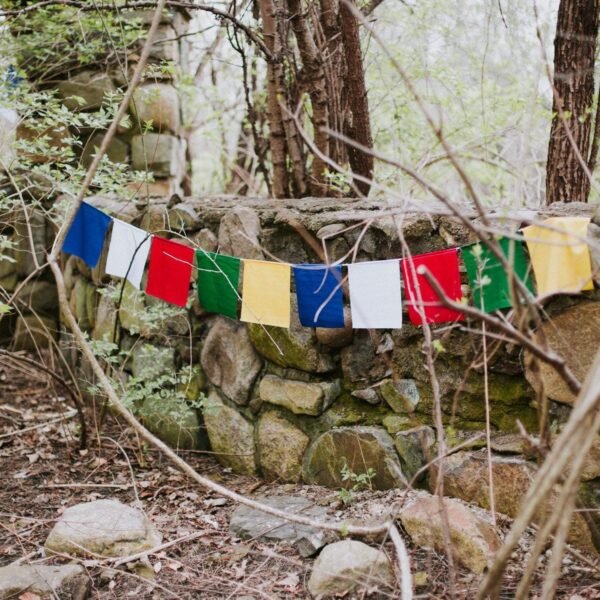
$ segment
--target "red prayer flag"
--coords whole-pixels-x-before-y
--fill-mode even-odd
[[[146,289],[146,293],[170,303],[184,307],[188,298],[194,255],[194,249],[189,247],[154,235],[152,242],[149,261],[148,281]]]
[[[419,266],[425,267],[429,273],[450,300],[460,301],[462,297],[458,256],[458,249],[454,248],[415,256],[401,260],[402,274],[405,286],[405,294],[407,301],[409,317],[413,325],[422,325],[422,320],[419,308],[422,306],[422,312],[426,323],[438,323],[462,321],[465,317],[462,313],[445,307],[439,302],[439,297],[424,275],[418,274]]]

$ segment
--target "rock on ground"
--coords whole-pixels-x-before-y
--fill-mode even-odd
[[[344,540],[329,545],[324,548],[315,562],[308,584],[308,589],[314,598],[322,598],[345,595],[351,592],[390,588],[394,585],[394,574],[389,560],[383,552],[358,541]]]
[[[0,568],[0,599],[19,598],[25,591],[44,598],[57,598],[75,600],[83,600],[87,595],[89,589],[90,581],[82,566],[75,564],[69,564],[60,566],[38,565],[12,565]]]
[[[483,511],[478,512],[457,500],[444,497],[444,502],[454,554],[458,561],[475,573],[480,574],[488,567],[501,543],[499,536]],[[403,507],[398,516],[404,528],[416,545],[431,548],[441,552],[445,549],[441,509],[438,497],[422,492],[415,497],[410,503]]]
[[[154,526],[142,512],[113,499],[104,499],[78,504],[66,509],[48,536],[45,545],[46,551],[75,555],[98,554],[111,557],[126,556],[150,549],[161,543],[161,537]]]
[[[392,439],[383,428],[364,426],[357,427],[342,427],[325,432],[312,443],[305,455],[303,469],[303,477],[306,482],[336,488],[341,486],[346,487],[352,483],[342,478],[342,472],[346,467],[356,475],[366,474],[370,468],[375,473],[370,482],[365,482],[365,488],[386,489],[405,486],[406,482]]]
[[[233,534],[243,539],[261,539],[271,541],[282,542],[294,545],[302,556],[306,557],[311,556],[332,539],[334,534],[312,527],[287,521],[241,504],[236,509],[232,515],[230,522],[230,529]],[[327,515],[326,509],[315,505],[305,498],[292,496],[275,496],[270,498],[260,497],[255,500],[271,507],[291,513],[297,513],[318,520],[324,520]]]

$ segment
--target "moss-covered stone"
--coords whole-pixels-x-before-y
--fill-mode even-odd
[[[364,486],[376,489],[388,489],[404,486],[406,481],[391,438],[381,427],[346,427],[327,431],[316,439],[311,445],[305,455],[303,467],[303,481],[335,488],[340,487],[350,488],[356,483],[350,478],[344,479],[343,471],[347,470],[356,475],[366,474],[372,468],[375,474]]]
[[[380,393],[391,408],[397,413],[404,414],[413,412],[418,404],[420,399],[419,392],[415,381],[411,379],[403,379],[396,381],[390,379],[386,379],[379,388]]]
[[[278,413],[274,411],[266,411],[260,418],[257,424],[257,454],[262,473],[266,478],[289,482],[298,482],[301,477],[303,456],[309,442],[309,437]]]
[[[410,482],[421,468],[430,461],[433,447],[435,444],[435,435],[433,429],[427,426],[419,426],[397,433],[394,437],[394,444],[400,458],[403,472]]]

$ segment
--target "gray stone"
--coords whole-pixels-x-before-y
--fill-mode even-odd
[[[377,391],[373,388],[366,388],[368,389],[356,390],[350,393],[354,397],[364,401],[372,405],[376,405],[380,403],[380,399]]]
[[[65,510],[47,538],[45,545],[46,551],[76,555],[98,554],[112,557],[125,556],[154,548],[161,543],[161,536],[151,522],[140,510],[133,508],[113,499],[103,499],[71,506]]]
[[[200,248],[208,252],[216,252],[219,245],[218,240],[215,234],[209,229],[204,228],[192,236],[193,242]]]
[[[13,345],[15,350],[37,351],[38,349],[50,347],[51,341],[56,339],[58,334],[57,324],[55,320],[48,317],[38,317],[34,315],[18,315],[16,322],[15,331],[13,337]]]
[[[268,411],[261,416],[257,425],[257,446],[259,463],[263,476],[267,478],[287,482],[299,482],[302,472],[302,460],[309,441],[308,436],[282,416],[273,411]]]
[[[404,414],[413,412],[417,406],[420,398],[418,389],[415,381],[411,379],[402,379],[396,382],[390,379],[383,382],[379,389],[381,394],[391,408],[397,413]]]
[[[91,582],[83,567],[77,564],[68,564],[59,566],[41,565],[11,565],[0,568],[0,599],[4,600],[21,598],[25,592],[46,598],[60,598],[76,600],[83,600],[87,595]]]
[[[104,100],[105,96],[116,91],[116,89],[110,77],[104,73],[96,71],[82,71],[68,80],[64,81],[58,83],[57,88],[65,106],[72,111],[97,109],[101,107]],[[76,96],[83,99],[83,104],[74,98]]]
[[[167,131],[175,133],[179,130],[180,124],[180,113],[179,96],[177,91],[172,85],[164,83],[146,83],[136,89],[130,104],[130,109],[133,115],[143,124],[151,122],[153,130],[162,132]]]
[[[150,57],[158,61],[167,61],[175,63],[179,63],[179,49],[177,35],[174,28],[169,25],[161,25],[158,29],[151,49]]]
[[[70,307],[74,314],[80,327],[85,331],[89,331],[94,328],[96,315],[96,309],[98,298],[97,290],[95,286],[84,278],[80,277],[75,280],[75,284],[70,299]]]
[[[115,136],[110,142],[105,154],[112,163],[128,163],[129,144]],[[88,168],[92,162],[94,157],[101,145],[104,137],[104,133],[97,133],[88,139],[84,147],[81,157],[81,162],[84,167]]]
[[[563,357],[574,374],[580,381],[584,380],[598,351],[600,343],[600,302],[582,302],[568,308],[561,313],[554,316],[542,325],[542,331],[536,335],[542,335],[551,349],[558,355]],[[552,399],[570,405],[574,403],[576,397],[553,367],[539,360],[539,372],[544,388],[545,393]],[[536,376],[527,367],[526,374],[528,381],[534,385]],[[524,358],[527,366],[531,363],[531,357],[527,351]]]
[[[311,383],[286,379],[271,375],[265,375],[260,383],[259,390],[260,397],[263,401],[284,407],[295,414],[303,414],[318,416],[339,396],[341,390],[340,381]]]
[[[146,309],[145,298],[145,294],[140,290],[138,290],[128,282],[125,282],[122,299],[119,309],[119,319],[120,325],[130,333],[134,334],[139,333],[147,333],[147,328],[142,317]]]
[[[333,224],[326,225],[320,228],[317,232],[316,236],[320,239],[329,239],[339,234],[347,228],[346,224],[340,223],[331,223]]]
[[[210,382],[221,389],[226,396],[237,404],[244,405],[248,404],[250,391],[262,367],[262,361],[250,341],[247,329],[242,325],[223,317],[217,317],[214,321],[209,333],[203,345],[201,355],[201,365]]]
[[[155,380],[163,375],[173,374],[175,371],[175,348],[165,347],[145,343],[136,345],[131,352],[131,370],[134,377],[147,381]]]
[[[177,449],[197,450],[206,449],[208,445],[206,433],[200,422],[197,410],[189,406],[185,400],[180,397],[173,396],[168,398],[162,397],[153,397],[145,399],[140,410],[140,415],[145,426],[153,433],[170,446]]]
[[[247,207],[236,207],[224,215],[221,220],[219,228],[218,241],[221,253],[248,259],[263,259],[264,257],[261,247],[260,237],[261,233],[261,225],[257,213],[253,210]]]
[[[332,539],[331,534],[320,529],[301,524],[297,524],[240,504],[233,513],[230,522],[230,529],[233,534],[243,539],[257,539],[265,541],[280,542],[296,546],[301,555],[305,557],[312,555]],[[272,508],[298,514],[318,520],[326,520],[327,512],[324,507],[317,506],[305,498],[296,496],[271,496],[269,497],[257,497],[256,500]]]
[[[391,435],[393,435],[401,431],[411,428],[413,422],[411,418],[407,416],[402,416],[394,414],[388,414],[382,419],[382,424]]]
[[[380,489],[388,489],[406,486],[406,481],[392,439],[384,429],[366,426],[342,427],[328,431],[320,435],[311,445],[305,455],[303,466],[303,478],[305,482],[323,485],[331,488],[352,487],[353,482],[342,478],[342,471],[347,468],[356,475],[367,473],[368,469],[373,469],[375,474],[367,488]]]
[[[390,593],[394,586],[395,580],[393,571],[390,561],[384,552],[367,545],[362,542],[351,540],[343,540],[329,545],[324,548],[316,560],[308,584],[308,590],[315,599],[343,596],[353,592],[365,594],[375,590]]]
[[[500,547],[501,541],[487,514],[482,511],[476,511],[457,500],[445,497],[443,501],[446,513],[453,553],[456,559],[463,565],[475,573],[482,574],[491,564],[496,553]],[[443,521],[441,515],[440,498],[421,491],[403,506],[398,516],[404,528],[417,546],[435,549],[441,553],[445,550]]]
[[[403,471],[408,479],[412,480],[420,469],[432,458],[430,455],[435,442],[435,434],[433,429],[428,426],[419,426],[413,428],[400,431],[394,436],[394,444],[400,458]]]
[[[234,472],[251,475],[256,475],[255,449],[253,425],[249,422],[236,410],[226,405],[221,399],[216,392],[211,392],[208,398],[207,405],[204,411],[204,421],[211,448],[219,462],[226,467],[231,468]]]
[[[355,330],[352,344],[343,348],[341,352],[341,361],[344,378],[353,383],[365,382],[370,383],[381,380],[384,376],[387,370],[385,364],[376,353],[376,348],[367,330]]]
[[[150,171],[157,177],[176,177],[181,173],[182,167],[181,145],[179,140],[174,135],[158,133],[145,133],[147,134],[137,135],[132,138],[131,146],[132,156],[132,166],[134,170]]]
[[[181,231],[186,233],[191,233],[200,227],[201,222],[192,206],[182,203],[168,210],[169,229],[173,231]]]
[[[48,316],[56,316],[58,309],[58,294],[55,284],[47,281],[39,280],[34,280],[26,284],[22,289],[19,297],[33,312]]]
[[[115,331],[116,313],[116,304],[112,297],[108,294],[101,294],[99,300],[95,320],[95,325],[91,335],[93,339],[98,340],[113,341],[113,335]]]
[[[302,326],[299,319],[295,294],[291,298],[291,321],[289,329],[279,327],[261,326],[254,323],[247,325],[251,341],[260,354],[270,361],[284,368],[291,368],[311,373],[325,373],[331,371],[336,367],[331,355],[322,351],[317,342],[313,329]]]

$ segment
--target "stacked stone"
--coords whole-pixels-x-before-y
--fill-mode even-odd
[[[186,38],[182,37],[188,29],[189,15],[181,11],[164,12],[154,41],[143,81],[136,90],[129,107],[130,119],[120,125],[118,132],[109,144],[107,156],[114,163],[130,165],[133,170],[150,173],[152,180],[141,184],[130,184],[128,191],[131,197],[166,196],[182,193],[182,184],[186,171],[186,144],[182,133],[181,100],[177,87],[188,61]],[[99,61],[97,68],[88,66],[67,72],[64,79],[53,84],[66,107],[73,112],[94,112],[99,110],[110,95],[125,89],[139,57],[139,49],[127,56],[126,66],[108,66]],[[96,129],[81,128],[73,134],[82,142],[73,149],[79,154],[82,165],[88,167],[103,139],[104,132]],[[59,151],[65,146],[63,134],[50,128],[45,134],[49,137],[49,145]],[[123,16],[142,21],[144,28],[149,26],[153,16],[153,11],[131,11]],[[17,138],[30,138],[32,133],[24,124],[17,128]],[[51,151],[48,155],[30,157],[36,162],[52,161]]]

